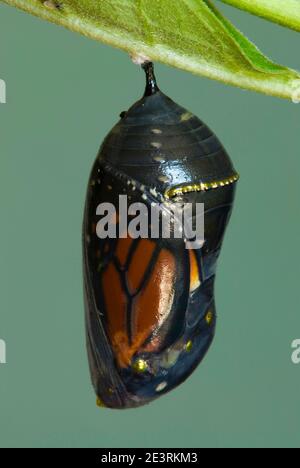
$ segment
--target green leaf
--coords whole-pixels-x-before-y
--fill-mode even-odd
[[[270,61],[227,20],[223,17],[210,0],[40,0],[1,0],[6,3],[100,41],[122,49],[135,56],[140,56],[230,84],[276,96],[295,100],[300,93],[300,73],[276,64]],[[12,27],[12,34],[16,34]]]
[[[223,2],[261,17],[297,31],[300,31],[300,0],[221,0]]]

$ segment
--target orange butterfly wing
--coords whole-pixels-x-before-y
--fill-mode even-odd
[[[127,238],[118,240],[116,251],[114,258],[108,265],[102,275],[102,282],[106,314],[107,330],[118,364],[122,367],[129,366],[134,355],[140,350],[154,351],[160,346],[159,333],[160,329],[167,319],[172,308],[174,297],[174,289],[176,281],[176,262],[173,254],[166,249],[158,249],[156,243],[145,239],[134,240]]]

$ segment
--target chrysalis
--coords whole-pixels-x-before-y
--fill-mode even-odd
[[[121,119],[105,139],[91,173],[85,211],[83,237],[87,346],[92,380],[100,406],[119,409],[137,407],[148,403],[179,385],[194,371],[205,355],[214,337],[216,318],[214,295],[214,285],[217,262],[225,230],[231,214],[238,177],[228,155],[217,138],[203,122],[162,93],[158,88],[151,63],[144,65],[147,77],[145,96],[121,115]],[[166,237],[160,230],[158,236],[134,238],[128,228],[130,217],[126,224],[120,211],[120,197],[136,207],[142,204],[149,210],[160,209],[159,220],[170,214],[170,221],[173,226],[176,219],[172,207],[194,206],[200,203],[204,204],[205,240],[200,248],[187,248],[188,239],[184,235]],[[149,227],[148,234],[153,228],[153,222],[145,217],[139,223]],[[100,216],[106,214],[107,237]]]

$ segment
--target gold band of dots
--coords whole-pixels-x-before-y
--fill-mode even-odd
[[[169,189],[166,191],[165,196],[168,199],[174,198],[181,195],[189,193],[198,192],[202,192],[227,186],[233,184],[239,180],[239,176],[237,173],[232,176],[226,179],[220,180],[222,181],[217,181],[192,185]]]

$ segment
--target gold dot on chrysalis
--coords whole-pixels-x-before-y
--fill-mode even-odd
[[[147,371],[148,367],[148,365],[146,361],[142,359],[139,359],[135,361],[132,366],[133,370],[138,373],[143,373]]]
[[[193,114],[189,112],[184,113],[182,114],[180,119],[182,123],[183,122],[187,121],[193,118]]]
[[[104,408],[105,408],[105,405],[102,400],[98,397],[97,398],[96,403],[97,407]]]
[[[211,311],[209,311],[206,316],[205,319],[208,325],[210,325],[212,323],[213,319],[213,312]]]
[[[191,340],[189,340],[185,345],[185,349],[188,353],[189,352],[192,350],[193,344]]]

